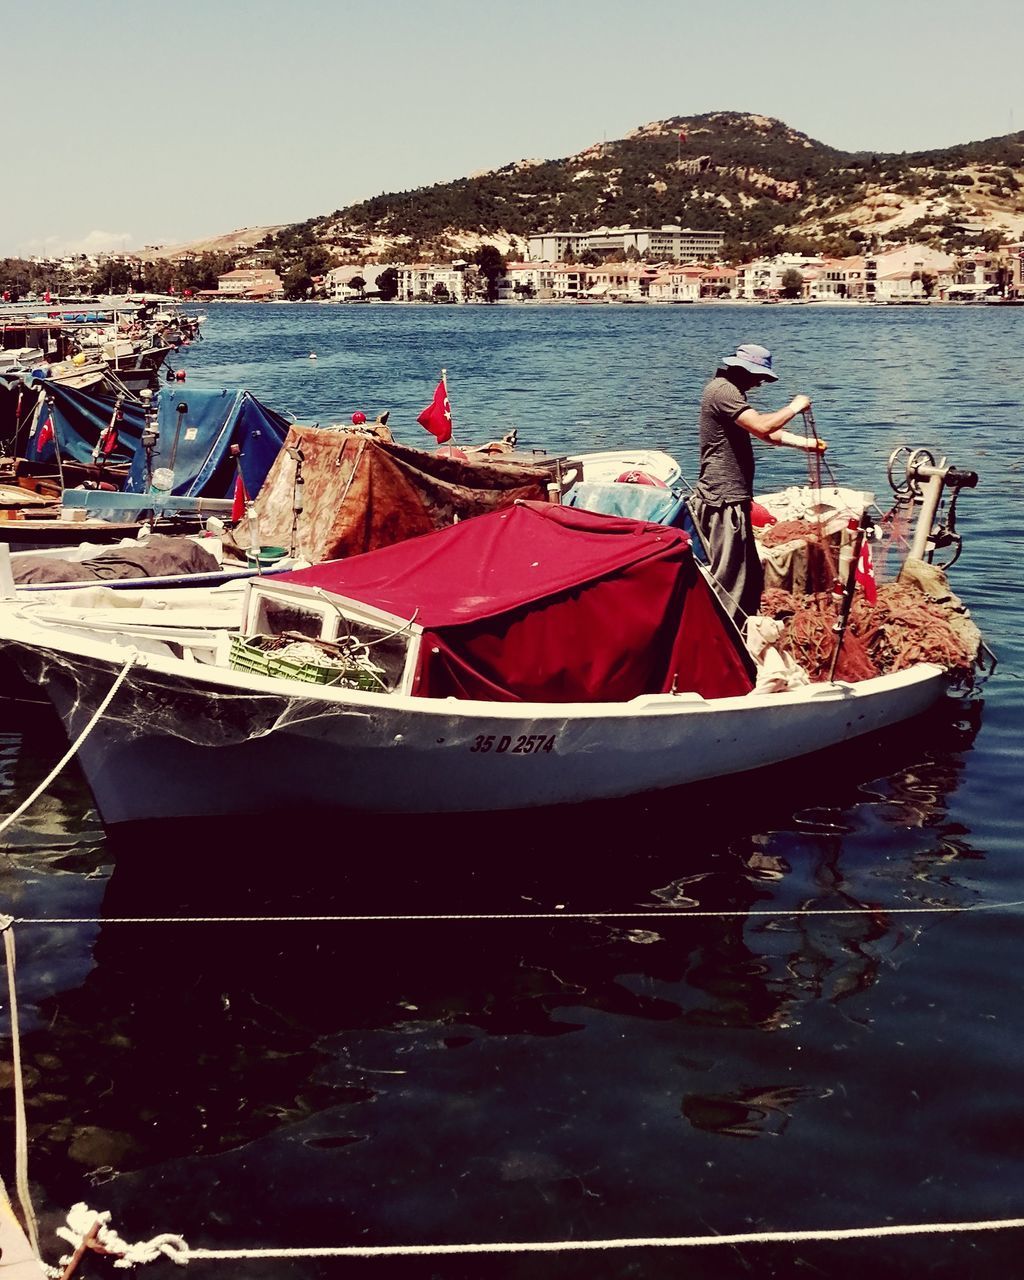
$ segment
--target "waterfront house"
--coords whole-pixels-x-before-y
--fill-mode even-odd
[[[702,269],[700,288],[700,297],[705,298],[723,298],[736,296],[737,278],[737,273],[735,269],[724,265],[716,265]]]
[[[705,273],[702,268],[694,266],[666,266],[662,265],[649,281],[648,292],[651,301],[676,303],[697,301],[700,297]]]
[[[250,299],[280,297],[284,295],[283,283],[275,270],[268,268],[237,268],[218,276],[218,286],[215,296],[222,298]]]
[[[512,299],[532,296],[541,300],[572,299],[582,296],[587,287],[588,269],[580,265],[561,262],[514,262],[507,265],[505,273],[498,281],[499,299]]]
[[[398,289],[397,298],[401,301],[432,300],[453,300],[460,303],[466,301],[465,263],[438,264],[417,263],[413,264],[393,264],[396,272]]]

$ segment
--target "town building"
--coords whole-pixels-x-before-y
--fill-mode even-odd
[[[379,291],[377,282],[380,275],[389,268],[385,264],[340,265],[327,272],[323,280],[323,292],[330,299],[344,301],[376,296]],[[354,280],[362,280],[362,287],[352,285]]]
[[[702,268],[691,266],[658,267],[657,272],[649,282],[648,295],[652,302],[667,302],[672,303],[695,302],[699,300],[705,273]]]
[[[465,263],[440,264],[417,263],[413,264],[393,264],[397,273],[398,301],[452,299],[457,302],[466,302]]]
[[[528,258],[532,261],[561,261],[570,255],[577,259],[591,252],[608,260],[621,260],[630,250],[651,260],[681,262],[718,260],[724,243],[725,232],[716,230],[695,230],[671,224],[656,228],[606,227],[587,232],[555,231],[530,235],[527,239]]]
[[[222,298],[232,297],[236,298],[259,299],[283,297],[284,291],[283,283],[275,270],[267,268],[237,268],[218,276],[218,286],[215,296]]]
[[[508,264],[504,275],[497,281],[500,300],[534,298],[541,300],[574,299],[582,296],[586,291],[588,269],[577,264],[567,264],[563,262],[517,262]]]

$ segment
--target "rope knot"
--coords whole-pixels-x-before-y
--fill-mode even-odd
[[[58,1227],[55,1234],[78,1250],[84,1245],[100,1253],[117,1256],[113,1267],[124,1269],[152,1262],[163,1256],[180,1266],[186,1266],[190,1259],[190,1249],[184,1238],[173,1233],[164,1233],[149,1240],[130,1244],[122,1239],[109,1224],[112,1214],[108,1211],[93,1211],[80,1201],[72,1207],[67,1216],[67,1227]]]

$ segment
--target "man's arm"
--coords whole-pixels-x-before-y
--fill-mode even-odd
[[[791,447],[809,452],[823,452],[826,447],[825,441],[812,437],[799,436],[784,430],[785,425],[811,405],[810,398],[803,394],[795,396],[790,404],[771,413],[763,414],[749,407],[735,418],[736,423],[763,442],[774,445]]]

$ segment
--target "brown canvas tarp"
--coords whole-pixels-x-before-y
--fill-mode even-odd
[[[455,522],[506,506],[518,499],[545,501],[548,484],[556,479],[557,462],[553,459],[524,462],[504,454],[472,449],[465,460],[394,444],[386,429],[339,430],[292,426],[255,502],[261,544],[290,549],[314,563],[362,553],[451,525]],[[296,468],[292,450],[301,449],[302,508],[293,540]]]

